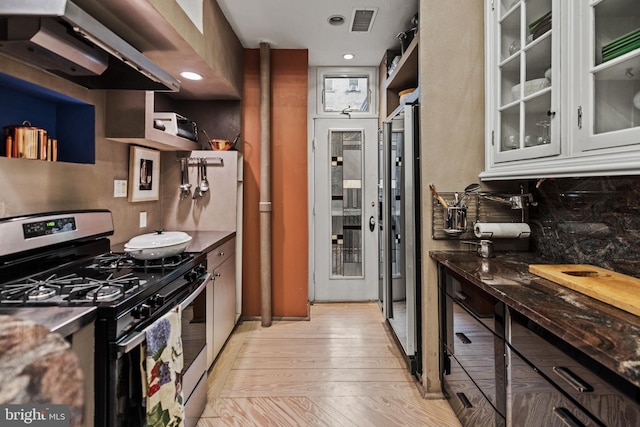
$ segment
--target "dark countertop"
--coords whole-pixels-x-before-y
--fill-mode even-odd
[[[236,231],[200,231],[178,230],[179,231],[183,231],[192,237],[192,240],[187,248],[186,252],[195,252],[200,253],[205,252],[209,252],[224,243],[236,236]],[[124,245],[128,242],[121,242],[110,245],[113,252],[124,252]]]
[[[234,231],[184,231],[193,238],[187,250],[189,252],[209,252],[215,248],[235,237],[237,233]]]
[[[497,298],[611,370],[617,373],[640,388],[640,317],[614,307],[590,297],[528,272],[529,264],[551,263],[530,253],[522,252],[497,253],[495,258],[485,259],[477,256],[475,252],[451,251],[430,251],[430,257]]]
[[[71,335],[83,327],[93,322],[96,316],[96,307],[66,307],[42,306],[40,307],[4,307],[0,308],[0,314],[4,315],[8,315],[35,322],[44,326],[53,332],[57,332],[64,337]]]

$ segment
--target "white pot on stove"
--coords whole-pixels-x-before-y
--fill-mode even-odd
[[[124,251],[134,258],[144,260],[148,260],[164,258],[179,254],[185,251],[192,239],[192,237],[186,233],[177,231],[156,231],[158,232],[140,235],[133,238],[124,245]]]

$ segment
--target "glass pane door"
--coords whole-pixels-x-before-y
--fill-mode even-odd
[[[498,162],[540,157],[559,154],[560,150],[559,137],[559,122],[555,116],[559,104],[558,85],[554,87],[552,83],[559,70],[556,70],[558,42],[557,30],[552,26],[552,18],[555,2],[551,0],[531,0],[527,1],[501,0],[497,4],[495,13],[498,21],[496,46],[497,52],[497,120],[493,143],[496,151],[495,161]]]
[[[330,175],[331,179],[331,206],[331,239],[332,251],[331,276],[361,277],[363,273],[362,266],[362,227],[363,223],[362,218],[363,197],[362,192],[362,171],[363,159],[362,155],[363,131],[335,131],[330,131],[331,153]]]
[[[314,162],[313,221],[313,271],[311,275],[313,282],[313,294],[309,297],[314,301],[370,301],[376,299],[378,291],[378,236],[375,225],[378,207],[377,182],[377,118],[353,118],[349,119],[314,119],[315,145],[313,151]]]

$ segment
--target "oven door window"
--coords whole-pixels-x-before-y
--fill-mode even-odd
[[[182,308],[182,338],[184,365],[184,371],[186,372],[200,353],[206,346],[206,292],[202,291],[188,306]]]

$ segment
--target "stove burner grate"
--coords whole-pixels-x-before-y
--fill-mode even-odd
[[[116,278],[111,274],[105,279],[95,279],[72,274],[60,277],[53,275],[43,279],[37,279],[29,278],[22,282],[3,285],[0,289],[0,301],[11,302],[35,302],[39,303],[62,300],[71,303],[113,301],[118,299],[142,285],[144,281],[130,273]]]
[[[30,290],[27,294],[27,299],[33,301],[37,301],[49,299],[56,295],[56,289],[50,288],[43,286],[38,287],[38,288]]]
[[[121,288],[116,286],[110,285],[102,285],[86,293],[86,299],[97,301],[109,301],[115,299],[120,296],[122,292]]]
[[[67,288],[84,280],[74,274],[58,277],[54,274],[44,279],[34,279],[30,278],[23,282],[14,283],[5,285],[0,289],[0,300],[17,301],[41,301],[53,298],[57,295],[63,294]]]
[[[129,254],[112,253],[108,253],[97,256],[94,260],[94,264],[90,266],[98,271],[113,270],[117,270],[126,268],[145,272],[168,269],[172,269],[179,266],[192,257],[186,254],[180,254],[168,257],[152,260],[141,260],[133,258]]]

